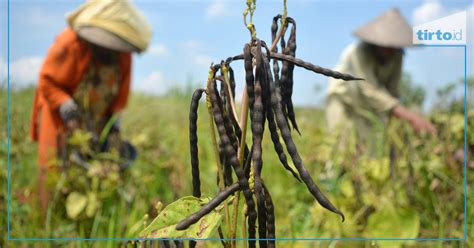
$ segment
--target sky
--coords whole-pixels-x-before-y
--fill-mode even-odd
[[[133,90],[152,94],[163,95],[172,87],[182,87],[190,83],[197,86],[205,86],[209,64],[241,53],[245,43],[249,41],[249,34],[243,23],[242,13],[245,8],[245,0],[226,1],[222,0],[135,0],[134,2],[148,20],[153,28],[153,37],[147,52],[134,56],[132,83]],[[399,8],[403,16],[413,25],[427,22],[467,9],[469,14],[468,30],[473,34],[472,19],[474,8],[473,2],[468,0],[460,1],[392,1],[344,0],[334,1],[287,0],[288,15],[294,18],[297,24],[297,57],[324,67],[333,68],[337,65],[341,53],[345,47],[358,40],[351,35],[355,29],[393,7]],[[10,65],[11,87],[15,89],[37,83],[38,73],[48,49],[55,37],[67,26],[64,15],[80,6],[83,1],[71,0],[12,0],[10,4]],[[464,48],[448,47],[429,47],[427,48],[409,48],[405,50],[404,70],[411,74],[413,81],[427,90],[427,99],[425,108],[432,103],[437,89],[450,82],[459,80],[464,74]],[[297,68],[295,72],[294,101],[296,105],[324,105],[328,78]],[[271,22],[274,15],[282,12],[283,0],[258,0],[254,18],[258,36],[269,43]],[[7,0],[0,0],[0,20],[2,36],[0,66],[0,78],[7,78]],[[236,74],[237,92],[240,96],[243,89],[244,70],[242,62],[236,62],[232,64]],[[468,38],[468,74],[472,75],[472,43]]]

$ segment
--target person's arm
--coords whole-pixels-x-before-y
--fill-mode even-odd
[[[366,83],[362,86],[363,90],[362,91],[364,95],[373,109],[377,111],[383,112],[387,112],[392,114],[396,117],[400,119],[408,122],[414,128],[417,133],[421,133],[425,132],[433,134],[436,133],[436,130],[432,123],[416,113],[409,110],[401,105],[397,99],[385,92],[381,90],[373,88],[370,84]]]
[[[120,62],[120,69],[122,74],[120,86],[118,94],[116,98],[110,107],[110,111],[112,114],[115,113],[120,112],[124,109],[127,104],[130,90],[131,78],[131,74],[132,58],[130,53],[125,53],[120,56],[121,61]]]
[[[62,42],[57,42],[51,46],[46,57],[40,72],[39,85],[39,89],[51,108],[57,110],[60,105],[71,99],[70,90],[70,84],[74,74],[76,73],[76,63],[73,55]]]
[[[384,112],[392,114],[396,117],[410,123],[417,133],[421,133],[425,132],[433,134],[436,133],[436,129],[430,122],[414,112],[411,111],[404,107],[399,103],[398,99],[393,96],[384,89],[377,88],[368,82],[360,82],[359,87],[360,91],[364,96],[371,108],[378,112]]]
[[[409,122],[412,127],[419,133],[426,132],[434,134],[436,131],[435,127],[430,122],[419,115],[407,109],[400,104],[398,99],[392,94],[396,92],[398,96],[398,84],[401,77],[402,69],[401,71],[402,57],[396,57],[392,68],[386,68],[392,70],[393,70],[392,77],[392,81],[389,86],[394,87],[389,91],[388,89],[381,87],[377,87],[377,79],[371,66],[365,66],[368,64],[372,64],[373,61],[363,49],[359,49],[356,57],[354,57],[353,64],[365,80],[357,82],[359,92],[363,95],[371,109],[381,113],[389,113],[400,119]]]
[[[59,38],[50,48],[40,72],[39,86],[39,90],[52,109],[58,112],[67,129],[74,129],[79,127],[78,114],[78,108],[71,95],[73,86],[72,83],[76,79],[78,67],[76,55],[71,49],[72,44],[66,44],[64,39]]]
[[[403,107],[404,106],[397,105],[397,106],[393,108],[391,112],[394,116],[398,118],[406,121],[410,123],[410,125],[414,128],[417,133],[422,133],[426,132],[431,134],[435,134],[437,131],[433,124],[424,118],[417,114]]]

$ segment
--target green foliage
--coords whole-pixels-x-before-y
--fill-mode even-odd
[[[73,131],[68,139],[68,146],[67,150],[71,153],[67,155],[68,162],[61,167],[62,172],[61,177],[65,178],[61,184],[57,184],[56,188],[61,193],[61,197],[55,199],[57,204],[61,205],[62,197],[65,197],[65,208],[67,216],[74,220],[85,220],[93,218],[96,214],[98,210],[102,208],[105,202],[116,199],[120,199],[123,196],[118,192],[125,192],[125,183],[123,178],[127,174],[120,169],[120,165],[121,159],[118,151],[114,150],[103,152],[96,152],[91,146],[93,135],[89,132],[79,129]],[[127,193],[127,197],[123,200],[130,202],[134,196]]]
[[[464,93],[467,97],[468,101],[470,99],[474,99],[474,76],[471,76],[466,79],[466,82],[462,79],[447,84],[437,90],[437,98],[434,109],[438,112],[449,112],[464,113]]]
[[[73,218],[71,219],[76,219],[81,212],[86,208],[88,199],[87,196],[77,192],[71,192],[67,198],[66,201],[66,209],[68,217]]]
[[[75,129],[71,136],[68,140],[68,143],[71,145],[79,146],[83,147],[88,146],[88,144],[92,138],[92,134],[83,130],[79,129],[76,130]]]
[[[190,196],[180,198],[180,199],[170,204],[153,220],[151,224],[142,231],[138,237],[145,238],[210,238],[219,225],[223,215],[218,211],[214,210],[196,223],[192,225],[186,230],[179,231],[175,229],[177,223],[197,211],[209,201],[209,198],[197,198]]]
[[[424,88],[413,83],[412,79],[410,74],[405,72],[402,76],[399,87],[399,91],[400,101],[402,105],[407,106],[420,106],[423,104],[426,94],[426,92]]]
[[[397,238],[395,239],[404,238],[409,239],[418,237],[420,226],[420,218],[418,213],[413,209],[403,209],[397,208],[392,204],[387,204],[369,217],[366,230],[364,236],[368,238],[374,237],[383,238]],[[387,243],[381,242],[378,244],[382,247],[386,247]],[[394,247],[391,243],[389,247]]]
[[[343,155],[336,137],[327,133],[324,127],[324,111],[312,108],[298,108],[296,115],[303,134],[294,138],[309,171],[332,202],[344,212],[347,220],[343,223],[333,214],[323,210],[306,192],[305,186],[292,178],[278,162],[269,136],[265,136],[263,145],[266,168],[262,173],[266,181],[273,182],[269,188],[275,203],[277,236],[290,238],[295,237],[347,238],[362,237],[411,237],[426,238],[441,237],[462,238],[464,218],[468,220],[468,240],[466,247],[472,247],[474,211],[469,206],[473,205],[472,197],[468,197],[468,212],[464,217],[463,160],[458,151],[464,147],[463,132],[464,112],[441,109],[430,117],[438,129],[438,136],[430,138],[416,136],[406,126],[396,122],[385,131],[390,139],[380,143],[384,153],[379,157],[350,157],[357,149],[349,149],[352,153]],[[125,180],[100,178],[105,187],[97,191],[97,202],[90,190],[81,190],[85,187],[93,188],[92,177],[86,174],[78,177],[72,169],[70,181],[83,185],[67,192],[80,194],[79,203],[87,199],[86,205],[74,220],[68,217],[66,205],[68,201],[58,189],[58,205],[50,206],[52,214],[48,220],[41,220],[36,202],[37,182],[36,145],[28,139],[30,110],[34,93],[31,88],[23,91],[12,92],[11,99],[11,237],[135,237],[158,215],[155,206],[159,202],[168,207],[177,199],[191,194],[191,178],[188,149],[187,127],[189,98],[159,97],[132,95],[127,110],[123,113],[122,134],[136,146],[139,152],[139,158],[126,173]],[[214,195],[216,171],[207,120],[207,112],[204,101],[200,108],[198,121],[203,195]],[[400,245],[406,247],[459,246],[463,244],[448,242],[403,243],[360,241],[287,241],[278,243],[278,247],[365,247],[373,245],[379,247]],[[0,210],[0,247],[6,239],[6,176],[6,122],[0,121]],[[119,246],[105,242],[87,243],[57,241],[55,242],[28,243],[23,247],[87,247]],[[57,188],[68,188],[69,181],[60,187],[61,174],[53,171],[49,172],[50,191],[55,192]],[[393,144],[397,151],[394,178],[390,172],[389,144]],[[468,163],[468,192],[472,192],[474,166],[471,158]],[[468,131],[468,159],[472,157],[474,149],[474,135]],[[473,130],[474,113],[472,109],[468,114],[468,130]],[[101,175],[103,170],[93,164],[90,174]],[[6,99],[4,91],[0,91],[0,106],[4,108]],[[220,242],[206,242],[203,247],[221,247]],[[18,247],[24,244],[16,242],[4,246]],[[0,119],[6,120],[6,111],[0,111]],[[100,206],[93,215],[94,204],[99,202]],[[217,232],[210,232],[209,237],[218,238]],[[100,193],[110,196],[101,199]],[[80,206],[77,200],[68,200]],[[83,221],[82,227],[76,224]]]

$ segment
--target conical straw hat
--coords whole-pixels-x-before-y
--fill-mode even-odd
[[[412,36],[412,28],[400,13],[397,8],[393,8],[357,29],[353,34],[365,42],[385,47],[400,48],[411,46],[413,45]]]

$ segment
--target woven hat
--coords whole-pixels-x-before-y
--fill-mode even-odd
[[[67,15],[67,20],[70,27],[86,40],[105,47],[122,51],[133,51],[142,52],[147,49],[151,39],[152,33],[151,27],[147,20],[129,0],[88,0],[76,10]]]
[[[412,28],[401,14],[397,8],[393,8],[352,32],[354,35],[363,41],[380,46],[396,48],[402,48],[414,45],[413,44],[412,37]]]
[[[100,28],[92,26],[86,26],[78,28],[77,32],[78,35],[85,40],[96,45],[107,48],[113,50],[122,52],[126,52],[139,51],[138,49],[118,36],[112,33]]]

